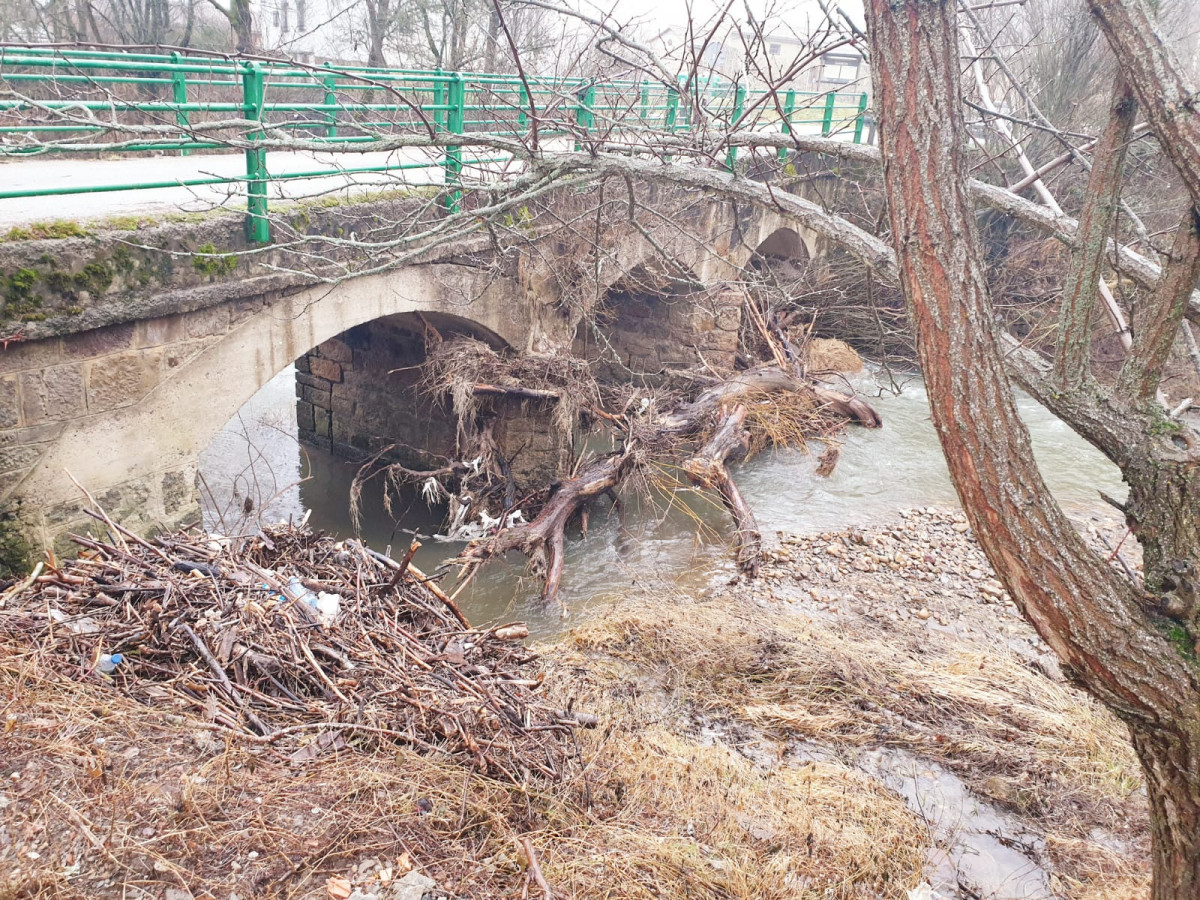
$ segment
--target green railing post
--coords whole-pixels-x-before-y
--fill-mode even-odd
[[[667,105],[664,118],[664,127],[672,134],[676,132],[676,121],[679,104],[679,93],[677,89],[669,87],[667,95]]]
[[[445,185],[450,189],[446,198],[446,207],[449,212],[457,212],[461,210],[462,193],[461,189],[462,155],[462,146],[449,146],[446,151],[444,167],[445,171]],[[448,87],[448,94],[446,124],[447,130],[454,134],[463,134],[465,114],[465,82],[461,72],[453,72]]]
[[[323,77],[324,95],[324,105],[328,107],[335,107],[326,112],[326,137],[336,137],[338,132],[337,127],[337,100],[335,91],[337,83],[336,74],[331,72]],[[328,67],[329,63],[323,64]]]
[[[640,104],[639,121],[643,126],[648,124],[649,86],[647,80],[642,80],[640,88]]]
[[[265,148],[249,148],[245,151],[247,176],[247,208],[246,231],[248,241],[252,243],[267,243],[270,238],[267,199],[267,183],[266,152]],[[244,118],[261,123],[264,101],[264,73],[258,63],[245,63],[242,74]],[[251,142],[262,138],[264,132],[257,130],[246,135]]]
[[[822,126],[822,136],[829,136],[833,128],[833,116],[837,95],[834,91],[828,94],[825,105]]]
[[[790,135],[792,132],[790,119],[795,109],[795,101],[796,93],[794,89],[789,89],[785,97],[785,102],[783,110],[782,131],[783,135]],[[786,162],[788,157],[788,148],[780,147],[777,153],[780,162]]]
[[[433,104],[435,108],[433,113],[435,133],[445,130],[447,118],[447,110],[442,108],[446,103],[447,86],[442,77],[444,74],[440,67],[435,70],[435,76],[433,90]]]
[[[578,100],[576,111],[576,125],[585,135],[590,133],[594,125],[594,114],[593,109],[595,101],[596,89],[595,84],[590,84],[577,94]],[[574,150],[579,151],[582,146],[581,139],[577,137]]]
[[[529,94],[523,79],[519,85],[518,98],[518,134],[523,133],[528,122]]]
[[[858,113],[856,117],[854,135],[853,140],[856,145],[862,143],[862,136],[864,128],[865,113],[868,105],[868,96],[865,92],[861,94],[858,109]]]
[[[743,114],[746,95],[746,89],[742,84],[735,89],[733,110],[729,123],[729,130],[732,135]],[[737,157],[737,146],[732,146],[727,150],[726,168],[732,172],[735,168]]]
[[[172,86],[172,101],[180,107],[175,113],[176,123],[185,129],[184,138],[190,138],[190,123],[187,111],[183,107],[187,102],[187,96],[186,73],[180,68],[176,68],[171,72]],[[182,55],[176,51],[171,54],[172,61],[176,66],[180,66],[182,62]],[[185,149],[180,151],[181,155],[189,155],[190,151]]]

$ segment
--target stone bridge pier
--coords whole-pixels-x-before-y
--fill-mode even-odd
[[[344,456],[365,457],[392,443],[405,446],[395,456],[416,463],[454,454],[457,425],[449,410],[434,402],[415,383],[431,327],[443,337],[468,335],[504,352],[535,353],[573,346],[607,366],[611,377],[652,376],[672,367],[731,364],[740,323],[741,294],[721,284],[737,278],[756,254],[783,252],[806,257],[816,252],[813,237],[785,228],[777,216],[689,198],[677,233],[653,244],[635,230],[605,234],[599,278],[591,286],[599,300],[595,328],[574,325],[561,279],[549,277],[543,260],[576,258],[584,252],[551,229],[534,241],[539,251],[518,250],[496,260],[488,242],[447,246],[418,263],[315,285],[281,249],[260,257],[211,257],[213,248],[240,250],[241,220],[157,227],[130,240],[121,234],[0,245],[0,271],[7,289],[0,324],[10,339],[0,352],[0,565],[14,567],[47,547],[67,550],[66,534],[89,529],[81,485],[116,519],[137,533],[199,519],[198,455],[248,400],[273,377],[294,363],[297,373],[297,419],[302,439]],[[543,483],[572,460],[571,448],[550,437],[549,410],[532,402],[503,407],[497,411],[496,438],[507,455],[520,446],[515,475]]]

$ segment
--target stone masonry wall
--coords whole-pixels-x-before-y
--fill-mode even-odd
[[[425,330],[415,316],[401,315],[359,326],[320,345],[297,360],[297,419],[301,440],[349,459],[365,459],[394,444],[387,457],[415,469],[438,468],[448,459],[457,459],[457,424],[445,402],[431,398],[420,383],[420,364],[425,360]],[[542,402],[498,401],[484,401],[480,414],[493,421],[493,435],[506,458],[513,457],[513,477],[521,484],[541,486],[562,474],[571,461],[570,444],[550,428],[552,409]],[[443,327],[438,331],[444,339],[453,336],[455,330]]]
[[[669,369],[692,368],[704,362],[717,369],[731,369],[737,352],[744,294],[740,288],[722,287],[707,291],[667,295],[615,293],[611,295],[597,336],[586,322],[582,327],[576,350],[597,361],[597,371],[600,378],[617,379],[630,374],[655,375]]]
[[[71,421],[86,417],[106,415],[136,403],[246,317],[262,309],[268,297],[227,303],[188,313],[158,317],[67,336],[12,344],[0,355],[0,497],[13,493]],[[96,491],[96,500],[116,519],[131,528],[147,530],[156,525],[173,525],[198,518],[199,508],[195,483],[196,465],[194,458],[184,462],[163,461],[153,473]],[[32,500],[6,505],[5,521],[19,520],[56,534],[87,531],[94,522],[82,512],[85,500],[81,492],[78,503],[50,507],[34,506]],[[60,552],[71,546],[63,536],[53,544]],[[94,453],[111,452],[97,446]]]

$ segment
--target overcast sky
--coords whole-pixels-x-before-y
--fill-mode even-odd
[[[710,25],[729,3],[715,0],[577,0],[579,8],[592,13],[610,12],[622,24],[633,23],[644,33],[675,28],[683,28],[690,17],[698,31],[706,24]],[[791,31],[804,34],[808,29],[808,23],[817,23],[825,18],[816,0],[734,0],[729,9],[729,18],[745,23],[750,15],[767,23],[769,31]],[[861,25],[862,19],[862,0],[845,0],[839,5]]]

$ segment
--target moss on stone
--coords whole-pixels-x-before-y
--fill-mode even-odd
[[[110,287],[114,279],[114,270],[106,263],[98,261],[93,261],[84,266],[83,270],[74,276],[75,286],[81,290],[86,290],[96,295],[101,295]]]
[[[69,297],[73,297],[75,292],[75,281],[74,276],[67,272],[56,269],[44,276],[47,287],[52,291],[57,294]]]
[[[112,265],[117,272],[127,276],[133,272],[137,266],[136,261],[128,249],[122,246],[118,246],[113,252],[111,256]]]
[[[22,227],[14,227],[9,230],[4,237],[4,241],[15,241],[53,239],[62,239],[88,236],[89,232],[76,222],[72,221],[56,221],[35,223]]]
[[[36,291],[36,286],[41,276],[37,270],[30,268],[21,268],[6,275],[3,280],[4,314],[6,318],[22,317],[36,312],[42,307],[42,300]]]
[[[192,263],[193,269],[200,274],[212,277],[226,275],[236,269],[238,260],[236,254],[219,252],[213,243],[209,242],[195,249]]]
[[[25,530],[15,512],[10,507],[0,511],[0,578],[10,579],[22,576],[28,572],[33,562],[34,551],[26,536]]]

